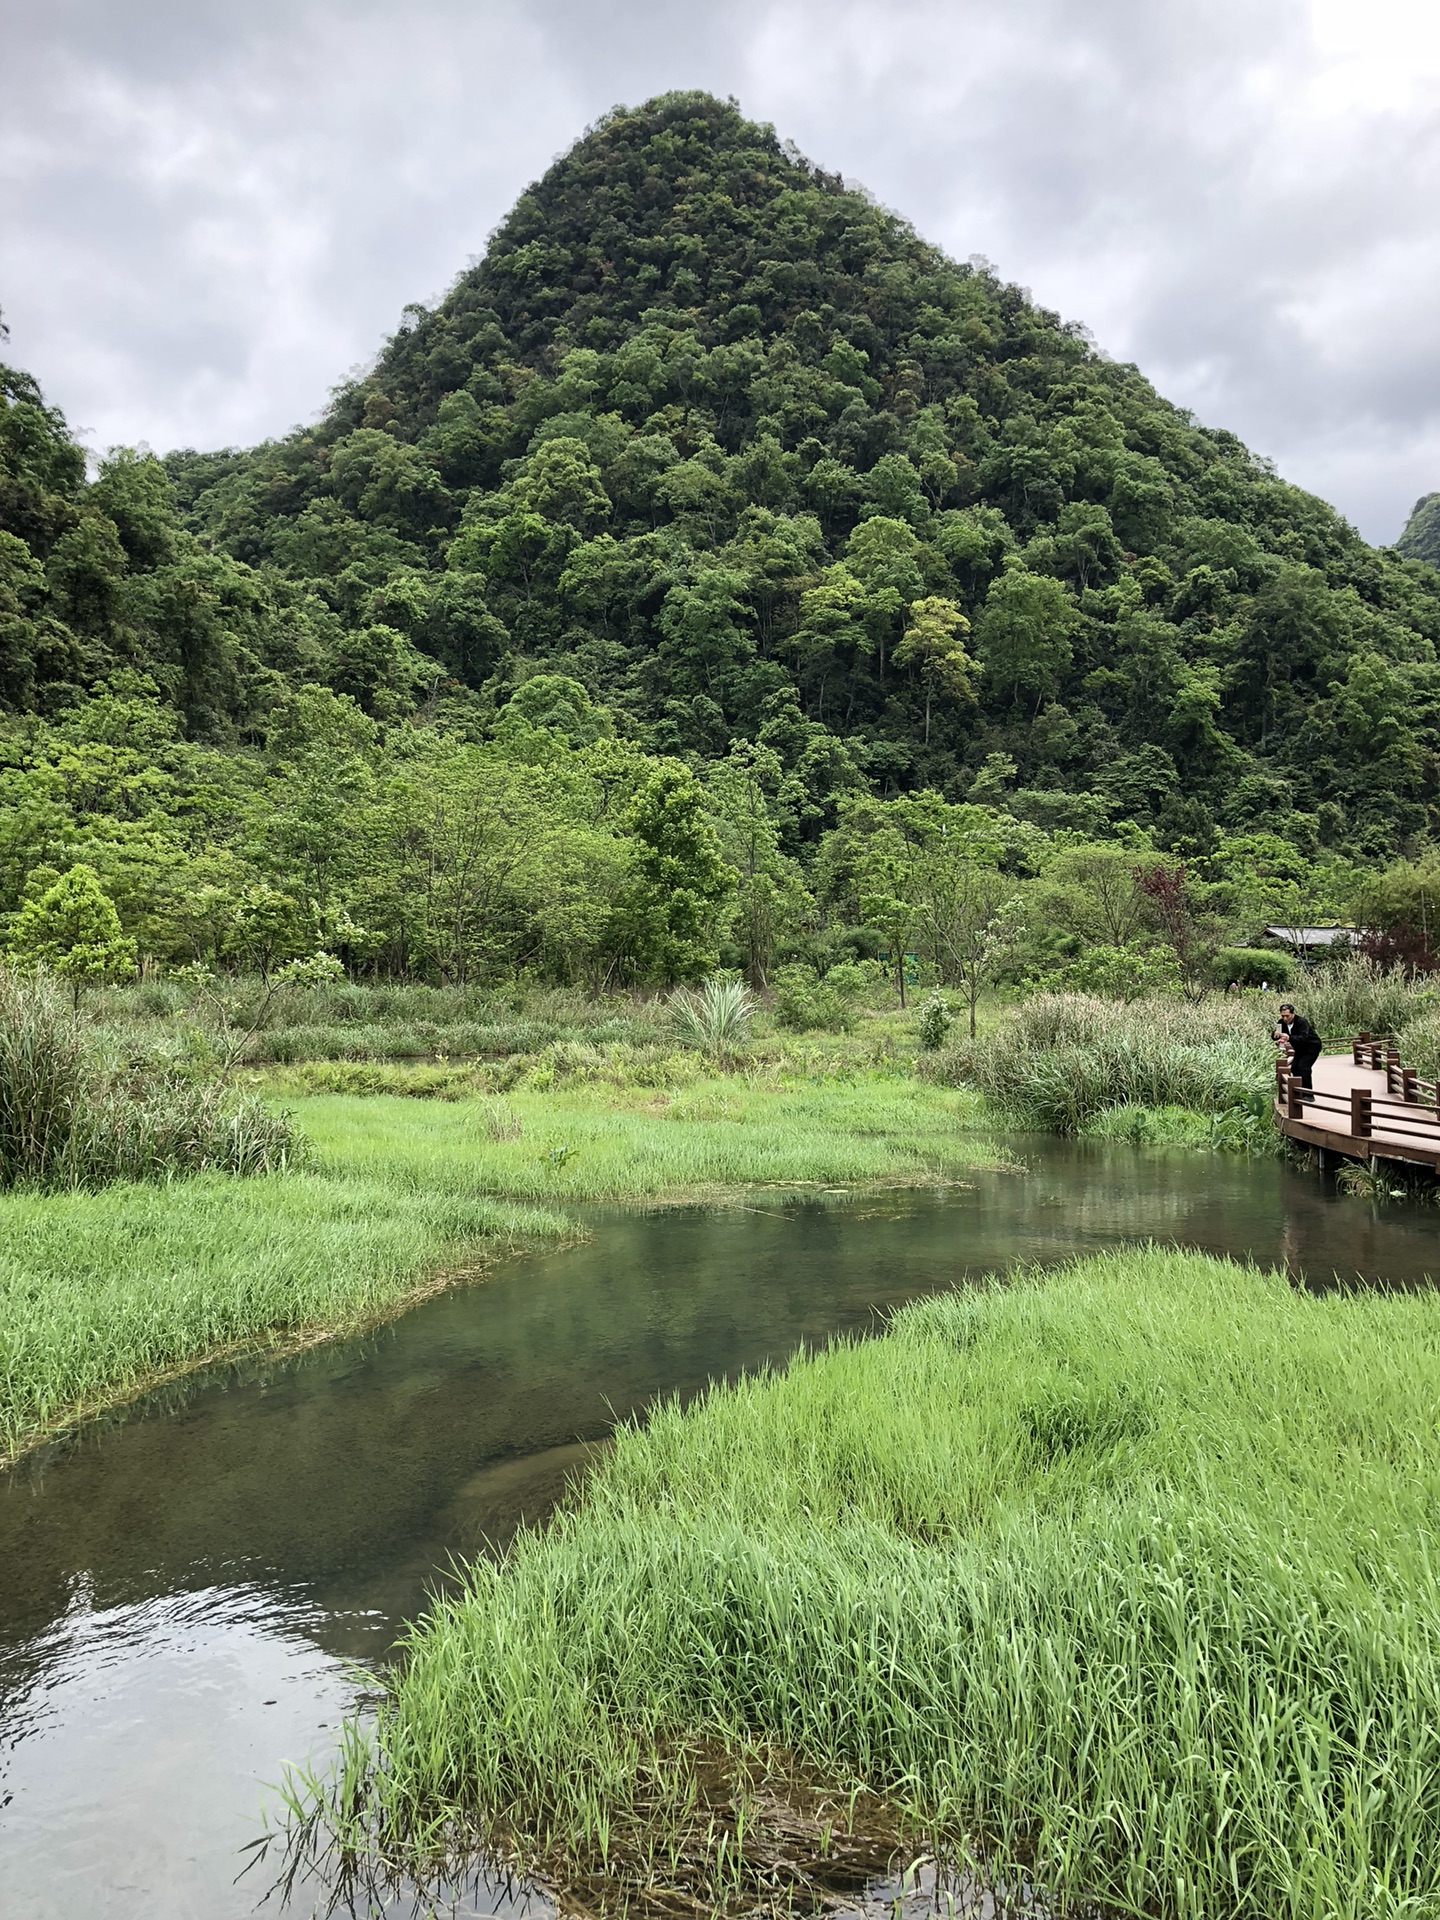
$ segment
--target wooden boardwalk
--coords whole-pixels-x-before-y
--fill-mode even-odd
[[[1393,1042],[1366,1034],[1348,1043],[1348,1053],[1322,1055],[1313,1068],[1313,1093],[1303,1090],[1282,1061],[1277,1064],[1276,1122],[1282,1133],[1318,1149],[1366,1162],[1376,1159],[1400,1160],[1440,1170],[1440,1093],[1435,1085],[1403,1066]]]

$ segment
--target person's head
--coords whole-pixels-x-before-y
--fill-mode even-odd
[[[1279,1008],[1279,1015],[1281,1019],[1292,1018],[1295,1016],[1295,1009],[1292,1003],[1282,1003]]]

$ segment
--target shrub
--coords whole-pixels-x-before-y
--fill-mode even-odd
[[[944,1044],[951,1026],[951,1017],[949,1009],[942,996],[937,993],[931,996],[922,1007],[917,1027],[917,1033],[920,1045],[926,1052],[937,1052]]]
[[[1292,958],[1273,949],[1228,947],[1217,950],[1211,965],[1212,982],[1218,987],[1224,987],[1233,981],[1244,987],[1268,986],[1278,991],[1291,987],[1294,983],[1296,968]]]
[[[794,1032],[816,1031],[847,1032],[854,1023],[853,1004],[868,984],[861,966],[851,962],[835,966],[822,979],[811,967],[797,963],[778,968],[773,977],[776,1019],[780,1026]]]
[[[1339,1040],[1365,1030],[1374,1034],[1406,1032],[1418,1019],[1438,1005],[1435,987],[1419,984],[1400,971],[1384,971],[1365,956],[1354,952],[1303,979],[1293,989],[1296,1001],[1326,1039]]]

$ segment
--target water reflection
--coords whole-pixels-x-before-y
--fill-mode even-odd
[[[539,1518],[617,1418],[842,1332],[867,1331],[890,1306],[991,1270],[1151,1238],[1283,1265],[1311,1287],[1361,1278],[1411,1286],[1438,1269],[1435,1209],[1345,1201],[1283,1163],[1025,1144],[1028,1173],[979,1176],[968,1189],[859,1198],[756,1196],[744,1208],[596,1214],[589,1245],[518,1262],[484,1286],[431,1301],[380,1333],[275,1363],[229,1367],[183,1383],[40,1454],[0,1480],[0,1873],[8,1910],[28,1916],[237,1916],[252,1911],[256,1888],[232,1885],[239,1848],[255,1833],[261,1781],[323,1739],[353,1691],[343,1662],[378,1660],[452,1558],[505,1542],[523,1518]]]

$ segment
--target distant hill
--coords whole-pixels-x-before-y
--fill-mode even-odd
[[[1406,557],[1426,562],[1440,568],[1440,493],[1429,493],[1418,500],[1396,545],[1396,550]]]
[[[13,537],[0,587],[0,692],[14,709],[52,710],[120,662],[153,672],[198,738],[245,739],[287,683],[321,679],[386,721],[418,711],[483,731],[515,686],[540,670],[572,677],[640,744],[705,762],[762,733],[822,762],[830,739],[882,794],[932,786],[954,799],[976,788],[1038,824],[1110,833],[1130,821],[1179,850],[1207,845],[1219,825],[1380,856],[1429,834],[1440,798],[1440,584],[1425,566],[1370,548],[1328,504],[1288,484],[1229,433],[1206,428],[986,266],[959,264],[729,104],[688,92],[608,115],[522,195],[485,253],[433,310],[410,306],[368,375],[341,388],[320,423],[252,450],[125,460],[87,487],[59,420],[17,374],[0,425],[0,523]]]

